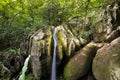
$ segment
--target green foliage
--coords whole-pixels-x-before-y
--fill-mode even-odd
[[[35,78],[33,74],[32,73],[27,75],[26,76],[25,80],[42,80],[39,78]]]
[[[6,52],[10,54],[20,54],[20,48],[16,49],[10,49],[7,51]]]
[[[100,20],[95,20],[97,16],[101,16],[104,12],[105,11],[101,8],[104,8],[105,5],[110,3],[114,0],[61,0],[63,1],[57,0],[0,0],[0,42],[4,42],[3,46],[4,45],[16,47],[29,33],[34,31],[43,26],[52,25],[58,25],[62,23],[62,22],[66,22],[70,20],[71,19],[76,18],[76,17],[83,20],[84,22],[84,24],[93,24]]]
[[[0,51],[0,55],[8,55],[19,54],[20,56],[21,53],[20,48],[9,48],[11,49],[7,49]]]

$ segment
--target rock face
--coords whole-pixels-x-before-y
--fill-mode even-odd
[[[66,57],[67,56],[71,56],[74,51],[76,48],[81,46],[82,45],[87,43],[88,42],[83,40],[85,39],[82,38],[78,39],[80,38],[76,37],[74,33],[70,30],[69,26],[68,26],[64,24],[63,25],[57,26],[57,30],[59,30],[57,32],[58,44],[57,48],[58,46],[58,52],[62,52],[61,51],[65,52]],[[63,56],[62,55],[58,57],[60,58],[61,60]],[[57,54],[60,55],[60,53]]]
[[[120,80],[120,37],[118,37],[118,38],[114,40],[109,44],[105,44],[102,48],[97,51],[97,55],[95,57],[93,61],[92,70],[93,68],[93,73],[96,79],[99,80]]]
[[[23,65],[24,65],[23,61],[24,63],[24,59],[23,56],[16,54],[9,55],[11,54],[7,55],[3,56],[5,55],[2,56],[0,55],[1,56],[0,59],[0,80],[11,80],[16,79],[16,77],[19,73],[21,70]]]
[[[53,43],[54,45],[52,38],[52,26],[48,27],[50,28],[43,30],[45,29],[39,30],[32,35],[30,37],[28,43],[29,41],[29,50],[27,50],[28,52],[31,56],[31,61],[30,61],[31,63],[32,71],[35,77],[39,77],[41,76],[50,74],[51,70],[51,64],[53,63],[51,63],[53,52]],[[57,32],[56,34],[58,42],[57,45],[57,57],[60,61],[58,62],[61,62],[63,58],[63,55],[67,55],[65,56],[70,57],[75,50],[77,48],[87,43],[87,41],[82,38],[80,38],[80,39],[75,36],[74,35],[71,31],[68,26],[64,24],[64,25],[57,26],[56,29],[57,27]]]
[[[46,68],[45,66],[46,70],[50,71],[51,58],[50,54],[51,56],[50,52],[51,54],[51,50],[52,38],[52,34],[51,29],[46,29],[48,30],[39,30],[30,37],[29,50],[30,52],[29,53],[31,56],[31,60],[30,58],[31,62],[32,71],[35,77],[39,77],[43,74],[42,73],[43,68],[41,67],[42,65],[46,66]],[[43,60],[40,60],[41,59]],[[44,75],[44,72],[43,73]]]
[[[72,58],[70,60],[66,66],[65,66],[64,70],[64,74],[65,80],[76,80],[81,77],[87,73],[89,69],[94,56],[95,56],[96,46],[97,45],[93,42],[91,42],[84,47],[84,48],[77,52],[75,56]]]
[[[106,36],[106,41],[109,42],[110,42],[116,38],[119,37],[119,30],[113,30],[110,34]]]

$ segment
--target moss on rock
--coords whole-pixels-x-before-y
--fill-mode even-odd
[[[114,40],[109,44],[104,45],[102,48],[97,51],[97,55],[95,57],[93,61],[93,67],[92,65],[93,73],[94,75],[97,80],[120,80],[120,37]]]
[[[81,77],[87,73],[90,66],[92,60],[95,55],[95,51],[96,45],[94,42],[91,42],[88,44],[83,48],[79,51],[77,52],[75,56],[73,56],[73,59],[72,57],[66,66],[65,65],[64,72],[64,78],[67,80],[76,80],[80,77]]]

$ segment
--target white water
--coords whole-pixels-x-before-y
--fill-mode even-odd
[[[53,56],[52,67],[51,80],[56,80],[56,52],[57,42],[56,31],[57,33],[57,28],[54,28],[53,30],[53,34],[54,46],[54,51]]]

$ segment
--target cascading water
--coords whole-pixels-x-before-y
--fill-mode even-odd
[[[53,56],[52,67],[51,80],[56,80],[56,52],[57,42],[56,31],[57,33],[57,28],[54,28],[53,30],[53,34],[54,46],[54,51]]]

